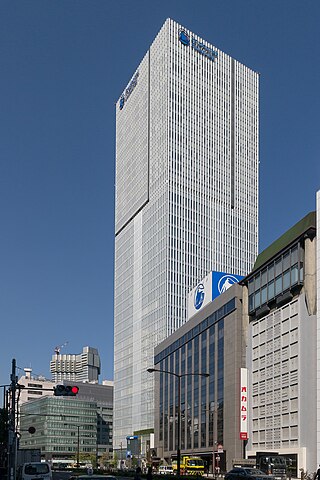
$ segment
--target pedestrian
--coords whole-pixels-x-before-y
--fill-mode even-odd
[[[147,472],[147,474],[146,479],[148,480],[152,480],[152,468],[153,467],[149,466]]]
[[[318,480],[316,479],[320,480],[320,463],[317,470],[317,471],[314,478],[316,480]]]
[[[141,469],[139,465],[136,469],[135,476],[134,475],[134,480],[141,480]]]

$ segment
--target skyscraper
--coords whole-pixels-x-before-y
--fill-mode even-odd
[[[257,255],[258,239],[258,109],[259,75],[172,20],[167,19],[118,101],[116,109],[115,316],[114,349],[115,375],[114,420],[114,448],[118,448],[128,434],[153,426],[153,377],[145,370],[153,364],[154,347],[186,321],[186,305],[187,293],[212,270],[244,275],[250,271]]]

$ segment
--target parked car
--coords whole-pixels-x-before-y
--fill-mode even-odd
[[[234,467],[234,468],[225,474],[225,480],[274,480],[274,476],[270,475],[267,475],[263,472],[262,471],[255,468],[247,467]]]
[[[20,480],[52,480],[52,474],[50,464],[47,462],[31,462],[25,463],[19,467],[18,472],[17,478]]]

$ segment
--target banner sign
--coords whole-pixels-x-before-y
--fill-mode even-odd
[[[242,367],[240,370],[240,440],[248,440],[248,369]]]

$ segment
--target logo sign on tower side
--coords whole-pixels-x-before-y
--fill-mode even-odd
[[[137,84],[139,75],[139,71],[137,71],[126,89],[120,98],[119,103],[119,108],[121,111],[124,107],[125,103],[128,99],[133,91]]]

